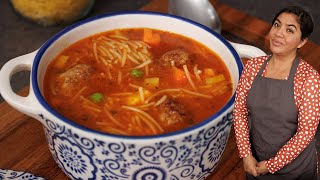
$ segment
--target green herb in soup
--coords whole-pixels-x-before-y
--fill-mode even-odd
[[[46,99],[53,108],[67,118],[89,128],[104,132],[115,134],[140,136],[161,134],[175,131],[189,127],[206,119],[218,111],[230,98],[233,90],[229,72],[222,60],[213,52],[205,46],[194,40],[177,34],[153,29],[136,28],[138,29],[122,29],[99,33],[79,41],[64,50],[52,61],[47,70],[44,82],[44,94]]]

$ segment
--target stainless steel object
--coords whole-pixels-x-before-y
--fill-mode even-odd
[[[221,22],[218,15],[216,11],[209,1],[210,0],[169,0],[168,12],[171,14],[187,18],[202,24],[212,29],[218,33],[221,34]],[[248,45],[236,43],[234,42],[228,41],[235,49],[241,58],[251,58],[259,56],[262,56],[267,55],[262,50],[256,47]]]
[[[183,17],[187,18],[200,23],[212,29],[218,33],[220,34],[221,32],[221,22],[218,15],[216,11],[209,1],[210,0],[169,0],[169,6],[168,10],[169,14],[177,15]]]

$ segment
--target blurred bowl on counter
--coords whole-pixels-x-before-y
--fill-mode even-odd
[[[69,24],[86,16],[91,10],[96,0],[10,0],[12,6],[15,11],[24,17],[37,23],[44,26],[49,26],[61,24]]]

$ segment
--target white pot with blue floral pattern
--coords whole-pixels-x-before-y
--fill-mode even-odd
[[[67,28],[50,39],[37,51],[13,59],[4,65],[0,72],[0,92],[5,100],[16,109],[39,120],[43,125],[50,151],[60,168],[72,179],[114,179],[121,180],[134,179],[143,180],[151,179],[155,180],[204,179],[212,173],[217,165],[225,148],[228,138],[232,123],[232,112],[234,101],[234,93],[243,67],[240,56],[249,57],[264,55],[262,51],[254,47],[230,43],[221,36],[208,28],[190,20],[166,14],[146,12],[127,12],[107,14],[82,21]],[[233,85],[233,97],[218,112],[202,122],[190,128],[171,133],[154,136],[134,137],[108,134],[89,129],[79,125],[62,116],[50,107],[43,97],[43,85],[44,75],[51,60],[65,48],[79,40],[97,33],[120,28],[135,28],[144,27],[169,31],[189,37],[198,41],[210,48],[219,55],[229,69]],[[30,94],[26,97],[20,96],[13,92],[10,83],[11,76],[20,70],[30,70]]]

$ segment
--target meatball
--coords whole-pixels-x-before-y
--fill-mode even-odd
[[[57,79],[56,78],[57,88],[57,92],[59,92],[67,96],[71,96],[77,92],[82,86],[82,83],[90,76],[92,68],[90,66],[82,64],[80,64],[73,67],[59,75]]]
[[[171,66],[173,64],[177,67],[181,67],[186,64],[189,60],[189,54],[183,50],[179,49],[174,50],[170,51],[169,51],[162,55],[163,56],[159,59],[159,63],[163,66]]]
[[[189,124],[192,123],[191,113],[187,112],[183,105],[173,100],[168,98],[164,102],[159,105],[159,119],[166,125],[173,125],[179,123],[185,123]]]

